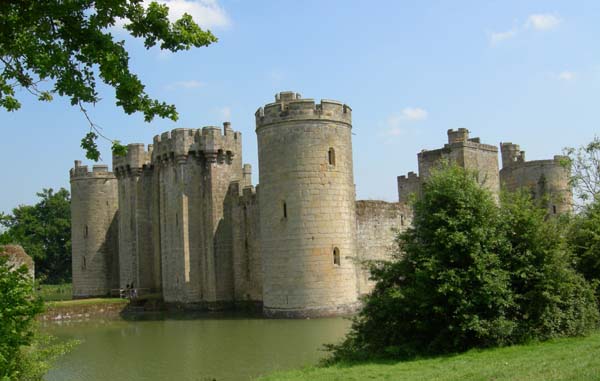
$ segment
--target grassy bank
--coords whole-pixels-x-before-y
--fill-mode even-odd
[[[59,284],[55,285],[47,284],[42,284],[36,287],[36,291],[39,296],[46,302],[53,301],[68,300],[72,299],[72,285],[69,283],[65,284]]]
[[[275,373],[261,378],[262,381],[273,380],[398,380],[441,380],[445,381],[456,380],[521,380],[525,381],[570,380],[600,380],[600,331],[588,337],[555,340],[549,342],[495,349],[471,351],[460,355],[402,362],[367,363],[326,367],[313,367],[294,371]]]
[[[92,298],[88,299],[81,299],[58,301],[46,302],[46,306],[50,308],[65,308],[81,306],[92,305],[115,304],[125,304],[129,303],[129,300],[120,298]]]

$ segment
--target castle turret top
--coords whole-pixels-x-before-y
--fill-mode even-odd
[[[114,174],[108,170],[108,165],[93,165],[92,169],[90,172],[87,165],[82,165],[80,160],[76,160],[74,163],[74,168],[70,169],[70,177],[72,181],[79,179],[100,178],[104,179],[107,178],[115,178]]]
[[[187,129],[181,128],[170,131],[154,137],[154,147],[152,153],[152,162],[164,161],[168,161],[172,159],[184,159],[190,153],[204,157],[210,162],[216,161],[219,155],[225,155],[232,157],[240,153],[241,149],[241,133],[233,130],[229,122],[224,122],[222,131],[220,127],[214,126],[207,126],[200,129]]]
[[[257,129],[282,122],[301,120],[322,120],[334,122],[343,123],[351,128],[351,108],[347,105],[335,100],[322,100],[317,104],[314,99],[303,99],[299,93],[288,91],[275,94],[275,102],[266,105],[258,109],[255,114]]]
[[[470,139],[469,138],[469,130],[465,128],[460,128],[457,130],[450,129],[447,131],[448,139],[448,144],[463,142],[465,142]]]

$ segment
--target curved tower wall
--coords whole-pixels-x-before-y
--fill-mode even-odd
[[[87,166],[81,166],[80,162],[76,160],[74,168],[70,170],[71,197],[71,227],[73,291],[73,297],[78,298],[108,295],[113,288],[118,288],[118,205],[117,180],[113,173],[108,171],[106,166],[94,166],[90,173]]]
[[[301,99],[299,94],[285,92],[276,95],[276,101],[256,111],[256,129],[258,140],[260,193],[259,212],[264,277],[263,302],[265,314],[294,317],[342,314],[355,309],[357,301],[357,284],[354,260],[356,256],[356,224],[351,135],[351,108],[336,101],[322,100],[320,104],[311,99]]]
[[[569,183],[570,169],[562,163],[567,158],[563,156],[557,155],[552,159],[548,160],[543,160],[525,161],[525,152],[520,150],[518,145],[510,143],[501,143],[501,148],[503,155],[503,167],[500,171],[500,177],[502,185],[509,191],[515,191],[522,188],[528,189],[535,198],[542,201],[547,204],[548,212],[550,215],[566,213],[572,211],[573,205],[573,198],[571,189]]]

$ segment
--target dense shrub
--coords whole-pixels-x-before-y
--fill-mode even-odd
[[[514,340],[520,342],[532,339],[543,340],[559,336],[571,336],[584,334],[594,327],[599,317],[592,287],[573,267],[573,256],[567,243],[568,226],[567,219],[547,218],[546,209],[537,207],[529,194],[529,192],[503,193],[501,220],[505,230],[504,234],[510,245],[510,250],[505,252],[502,261],[505,267],[510,273],[511,288],[515,303],[515,307],[510,318],[517,323]]]
[[[594,283],[596,287],[596,295],[600,300],[600,197],[597,196],[594,202],[587,205],[581,213],[574,217],[569,234],[569,242],[571,249],[575,255],[576,263],[576,269],[589,281]]]
[[[422,197],[414,203],[413,226],[398,236],[398,251],[392,261],[371,264],[372,277],[377,283],[372,293],[366,297],[364,307],[354,320],[351,331],[340,345],[331,345],[332,361],[385,357],[400,358],[462,351],[474,347],[500,346],[535,339],[581,334],[595,327],[598,317],[595,301],[589,284],[573,270],[560,226],[552,220],[546,220],[544,212],[523,194],[503,197],[503,208],[498,207],[491,194],[478,185],[475,175],[452,165],[434,172],[424,186]]]
[[[23,367],[23,360],[22,347],[30,345],[33,341],[34,335],[33,327],[35,316],[42,311],[42,301],[34,297],[33,286],[33,281],[28,274],[28,269],[24,266],[15,269],[8,265],[7,257],[0,255],[0,380],[6,380],[19,379],[19,374]]]

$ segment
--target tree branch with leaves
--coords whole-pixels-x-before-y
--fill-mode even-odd
[[[575,196],[579,203],[584,205],[597,200],[600,196],[600,137],[596,136],[591,142],[578,148],[567,147],[562,150],[569,159],[565,165],[570,165],[571,169],[571,176],[570,183],[573,188]]]
[[[115,89],[116,103],[127,114],[141,112],[148,123],[156,117],[178,120],[178,114],[175,106],[152,98],[148,95],[142,82],[129,68],[129,56],[123,40],[116,40],[109,30],[120,23],[131,36],[143,39],[146,49],[156,46],[173,52],[211,45],[218,40],[209,30],[202,30],[187,13],[173,23],[168,19],[169,11],[168,6],[154,2],[145,7],[143,0],[0,0],[0,107],[10,112],[20,109],[21,103],[16,94],[22,89],[37,97],[41,101],[51,101],[55,95],[68,97],[72,105],[79,107],[86,117],[90,130],[82,140],[81,145],[85,150],[87,158],[97,161],[100,156],[96,142],[100,136],[112,142],[113,153],[124,154],[126,149],[117,141],[103,136],[98,125],[93,122],[87,113],[85,105],[93,105],[101,100],[97,90],[97,80],[101,81]]]

